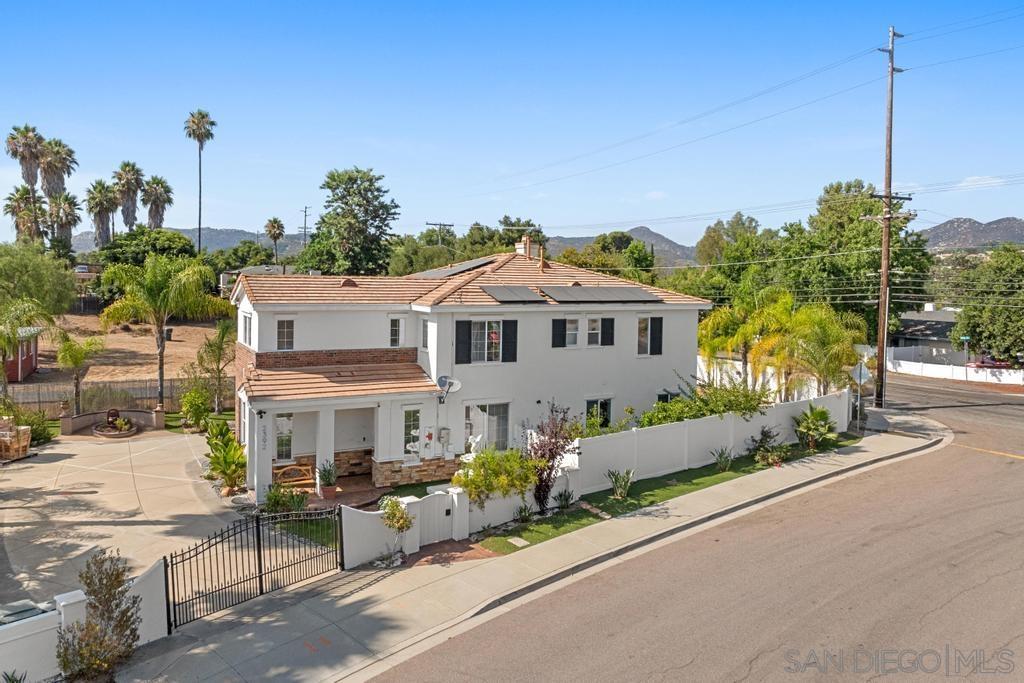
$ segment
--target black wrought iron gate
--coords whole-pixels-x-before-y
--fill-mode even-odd
[[[258,514],[235,522],[204,540],[164,557],[167,604],[168,632],[187,623],[280,588],[333,571],[343,569],[343,543],[341,507],[333,509],[274,514]]]

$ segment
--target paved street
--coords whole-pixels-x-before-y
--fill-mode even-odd
[[[493,619],[387,671],[380,680],[792,680],[786,670],[805,668],[803,677],[825,677],[807,664],[843,649],[846,672],[837,676],[834,659],[828,677],[861,681],[894,666],[879,650],[937,651],[920,658],[923,668],[966,673],[971,665],[950,656],[953,647],[976,658],[989,668],[1016,666],[1012,680],[1024,673],[1024,544],[1024,397],[968,386],[899,377],[890,382],[891,406],[917,411],[954,429],[955,441],[944,449],[846,478],[615,565]],[[869,671],[852,674],[852,655],[860,647],[867,653],[858,662]],[[1017,654],[996,658],[998,648],[1008,648]],[[902,660],[907,668],[916,666],[913,653]]]

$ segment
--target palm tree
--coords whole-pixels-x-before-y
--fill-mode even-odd
[[[848,384],[850,380],[847,369],[859,360],[854,344],[867,342],[867,325],[862,315],[849,311],[837,311],[826,303],[811,303],[800,307],[793,316],[791,333],[795,338],[794,354],[798,364],[803,372],[817,381],[819,396],[827,394],[835,387]]]
[[[190,114],[184,125],[184,131],[188,139],[196,140],[198,147],[199,194],[199,202],[197,228],[197,252],[201,252],[202,248],[202,153],[206,143],[214,138],[213,129],[217,124],[206,110],[198,109]]]
[[[173,205],[173,190],[164,178],[157,176],[152,176],[142,185],[141,196],[142,204],[148,208],[148,228],[155,229],[163,227],[164,214],[167,207]]]
[[[265,231],[270,240],[273,242],[275,263],[278,264],[278,241],[284,237],[285,233],[285,228],[282,221],[276,217],[272,217],[265,225]]]
[[[113,215],[118,205],[116,192],[113,187],[100,178],[92,183],[86,194],[86,210],[92,218],[95,232],[94,240],[96,247],[101,248],[109,243],[111,239],[111,227]]]
[[[144,175],[142,171],[135,163],[128,161],[123,161],[113,175],[114,185],[120,206],[123,224],[127,231],[132,231],[136,224],[138,196],[143,187]]]
[[[59,368],[72,371],[73,381],[74,414],[81,414],[81,374],[88,360],[102,351],[104,345],[102,337],[94,336],[79,342],[65,332],[60,333],[56,359]]]
[[[753,323],[758,326],[760,333],[751,350],[751,363],[754,374],[759,374],[768,367],[774,369],[779,401],[789,401],[801,378],[798,372],[798,339],[792,334],[794,327],[794,316],[797,310],[792,293],[782,291],[773,301],[762,307],[756,312]]]
[[[60,245],[57,251],[65,251],[69,254],[73,229],[81,222],[79,201],[76,196],[67,192],[64,192],[50,199],[48,206],[49,223],[51,227],[51,248]]]
[[[208,293],[215,285],[214,270],[197,260],[174,258],[158,254],[149,254],[143,266],[115,264],[107,268],[103,274],[103,283],[112,285],[124,292],[123,296],[102,311],[101,320],[105,326],[133,321],[145,322],[153,328],[158,358],[158,403],[162,406],[164,402],[164,358],[166,325],[172,316],[191,319],[206,319],[233,314],[233,306],[225,300]]]
[[[6,151],[11,158],[19,162],[24,183],[32,190],[31,197],[33,204],[32,216],[35,235],[41,235],[39,223],[39,208],[35,193],[35,189],[38,179],[40,162],[44,139],[37,131],[35,127],[26,124],[22,126],[14,126],[6,139]]]
[[[0,369],[6,368],[7,359],[17,354],[21,340],[23,328],[36,326],[49,327],[53,325],[53,319],[38,300],[22,297],[8,302],[0,309]],[[8,390],[6,371],[0,371],[0,395],[7,396]]]
[[[223,409],[222,400],[225,384],[228,378],[227,368],[235,362],[235,345],[236,333],[235,322],[232,317],[218,321],[214,335],[206,338],[202,344],[197,355],[197,361],[199,366],[212,380],[215,386],[214,399],[214,413],[220,415]]]
[[[45,196],[51,200],[65,191],[65,181],[78,165],[74,151],[60,139],[53,138],[42,142],[39,164],[42,180],[42,189]]]
[[[43,237],[37,229],[39,224],[40,213],[43,209],[42,203],[35,190],[26,185],[17,186],[6,198],[3,209],[4,213],[12,218],[18,239],[27,239],[34,240]]]

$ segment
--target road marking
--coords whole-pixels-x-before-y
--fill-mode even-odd
[[[954,442],[952,445],[980,452],[1012,458],[1022,460],[1024,460],[1024,455],[1009,453],[1001,451],[987,449],[965,445]]]

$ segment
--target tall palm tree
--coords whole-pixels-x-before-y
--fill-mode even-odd
[[[18,239],[28,239],[33,240],[41,238],[42,234],[37,229],[40,223],[40,213],[44,208],[41,200],[33,189],[26,185],[20,185],[5,197],[3,212],[12,218]]]
[[[74,150],[59,139],[51,138],[43,142],[41,146],[41,155],[39,161],[39,168],[42,179],[42,190],[45,196],[51,200],[65,191],[65,181],[78,165]]]
[[[33,191],[31,195],[33,204],[32,216],[35,234],[41,234],[39,222],[39,208],[35,193],[36,185],[38,181],[40,160],[42,155],[43,136],[38,133],[35,127],[27,124],[23,126],[14,126],[6,139],[6,150],[9,156],[19,163],[24,183]]]
[[[173,190],[164,178],[159,176],[152,176],[142,185],[141,196],[142,204],[148,208],[148,228],[155,229],[163,227],[165,209],[173,204]]]
[[[202,248],[202,153],[206,143],[214,138],[213,128],[218,124],[212,119],[207,111],[200,109],[190,113],[184,125],[184,131],[187,138],[197,141],[198,151],[199,191],[197,230],[197,252],[201,252]]]
[[[132,231],[136,224],[138,196],[143,187],[144,181],[144,175],[142,171],[135,163],[128,161],[123,161],[113,175],[114,185],[119,200],[123,224],[127,231]]]
[[[7,302],[0,309],[0,369],[6,368],[7,359],[17,354],[19,345],[21,341],[21,328],[36,326],[45,327],[52,327],[53,319],[40,302],[31,298],[22,297]],[[0,371],[0,395],[6,396],[8,391],[6,371]]]
[[[111,226],[114,213],[118,207],[117,196],[113,187],[100,178],[92,183],[86,194],[86,210],[92,218],[95,232],[94,240],[96,247],[101,248],[109,243],[111,239]]]
[[[48,200],[48,217],[52,232],[51,237],[51,247],[56,243],[60,243],[60,248],[69,251],[73,229],[81,222],[80,211],[81,207],[76,196],[66,191]]]
[[[104,284],[114,285],[124,292],[123,296],[102,311],[101,320],[105,326],[139,320],[150,325],[154,333],[158,359],[158,404],[164,404],[164,371],[165,327],[172,316],[191,319],[206,319],[233,314],[233,306],[225,300],[208,293],[215,285],[214,270],[197,260],[173,258],[159,254],[149,254],[143,266],[115,264],[107,268],[102,275]]]
[[[268,237],[273,243],[275,264],[278,264],[278,241],[284,237],[285,233],[285,228],[282,221],[277,217],[271,217],[265,225],[265,231]]]

